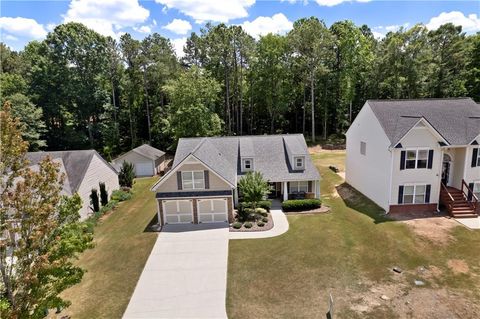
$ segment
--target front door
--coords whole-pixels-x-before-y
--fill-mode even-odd
[[[449,181],[450,171],[451,162],[447,161],[445,161],[443,162],[442,177],[442,183],[446,186],[448,186]]]

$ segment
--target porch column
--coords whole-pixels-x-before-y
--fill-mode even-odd
[[[320,182],[321,181],[317,180],[315,182],[315,195],[317,199],[320,199]]]
[[[286,183],[289,183],[285,181],[284,183],[283,181],[283,199],[284,201],[288,200],[288,184]]]
[[[238,204],[238,188],[235,188],[234,191],[234,205],[237,206]]]
[[[157,211],[158,225],[161,226],[162,226],[162,221],[161,214],[162,214],[160,201],[157,199],[155,199],[157,203]]]

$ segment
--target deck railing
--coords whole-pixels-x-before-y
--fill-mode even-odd
[[[442,204],[447,207],[449,214],[452,214],[454,199],[452,195],[450,193],[448,189],[444,183],[442,181],[441,185],[440,198],[441,205]]]
[[[470,189],[469,185],[466,183],[464,179],[462,179],[462,185],[461,190],[466,199],[467,199],[472,206],[472,208],[476,211],[478,206],[478,202],[479,202],[478,198],[473,191],[473,189]]]

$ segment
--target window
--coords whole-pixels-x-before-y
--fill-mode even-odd
[[[421,204],[425,203],[426,187],[426,185],[406,185],[404,186],[403,199],[403,203],[406,204]]]
[[[406,152],[405,163],[405,168],[408,169],[413,169],[417,168],[420,169],[427,168],[428,164],[429,150],[423,149],[419,149],[421,150],[407,150]]]
[[[249,171],[253,169],[253,159],[251,158],[244,158],[246,159],[242,159],[242,171]]]
[[[297,182],[290,182],[290,187],[289,191],[290,193],[297,192],[308,192],[308,181],[301,181]]]
[[[204,179],[204,172],[202,171],[184,171],[186,172],[182,172],[182,189],[186,190],[197,189],[203,189],[205,188]]]
[[[295,169],[303,169],[304,167],[304,158],[302,157],[294,157]]]
[[[366,142],[360,142],[360,151],[361,155],[366,155]]]

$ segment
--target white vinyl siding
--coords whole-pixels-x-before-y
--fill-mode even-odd
[[[109,197],[113,190],[119,189],[118,176],[114,170],[100,158],[96,155],[94,155],[87,170],[79,188],[78,193],[82,200],[82,207],[80,211],[80,215],[82,220],[88,217],[92,212],[90,208],[90,195],[93,188],[97,189],[99,196],[99,183],[104,181]]]
[[[183,171],[181,172],[182,178],[182,188],[185,190],[199,189],[203,189],[205,188],[204,175],[204,171]]]

